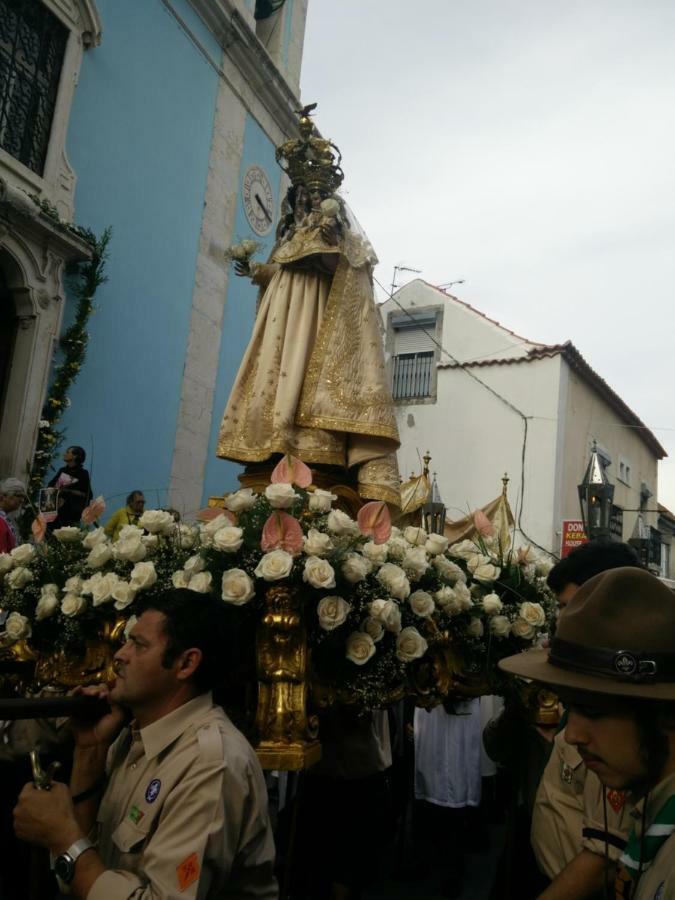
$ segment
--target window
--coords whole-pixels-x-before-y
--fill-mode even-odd
[[[395,400],[411,399],[418,400],[435,397],[435,364],[438,358],[436,341],[437,321],[436,312],[432,310],[427,312],[412,312],[408,314],[397,314],[392,317],[393,335],[393,372],[392,393]]]
[[[37,174],[43,174],[63,60],[69,31],[46,6],[32,0],[0,0],[0,147]]]
[[[392,393],[395,400],[405,398],[418,399],[432,396],[431,386],[434,352],[422,352],[420,353],[401,354],[394,357],[393,381]]]
[[[627,486],[631,486],[631,463],[625,458],[619,455],[618,479]]]

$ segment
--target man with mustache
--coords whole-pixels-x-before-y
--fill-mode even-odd
[[[144,601],[126,642],[115,656],[117,676],[113,686],[87,689],[90,693],[109,700],[110,710],[95,722],[74,722],[75,749],[70,788],[56,782],[48,792],[26,784],[15,810],[15,831],[19,838],[48,848],[55,859],[54,870],[75,898],[91,900],[214,900],[220,898],[275,900],[279,891],[273,874],[274,848],[268,816],[265,784],[254,750],[212,699],[211,689],[223,685],[227,618],[222,600],[187,590],[171,590]],[[128,710],[134,718],[125,728]]]
[[[620,568],[597,575],[583,585],[560,617],[558,629],[549,649],[528,651],[502,660],[499,665],[505,671],[554,686],[569,712],[564,738],[577,749],[587,767],[607,788],[630,792],[632,829],[616,873],[608,862],[604,874],[606,892],[614,882],[614,896],[639,900],[673,900],[675,896],[675,648],[675,596],[657,578],[637,568]],[[545,900],[578,896],[575,876],[568,866],[541,896]]]

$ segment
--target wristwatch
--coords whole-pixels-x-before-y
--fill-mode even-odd
[[[67,850],[56,858],[54,862],[54,872],[63,883],[70,884],[74,877],[76,860],[86,851],[94,847],[94,844],[86,838],[82,838],[73,843]]]

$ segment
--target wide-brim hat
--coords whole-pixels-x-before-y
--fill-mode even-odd
[[[675,594],[656,577],[639,568],[619,568],[606,571],[588,580],[578,591],[560,615],[556,632],[549,649],[530,650],[501,660],[498,667],[509,673],[555,686],[603,694],[641,698],[675,700]]]

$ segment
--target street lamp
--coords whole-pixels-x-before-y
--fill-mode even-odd
[[[589,540],[600,538],[610,538],[610,522],[614,493],[614,485],[609,482],[604,466],[597,449],[597,443],[594,441],[588,466],[583,481],[578,487],[582,518]]]
[[[430,499],[422,507],[422,513],[423,525],[427,533],[431,533],[443,535],[445,526],[446,516],[446,509],[441,499],[436,478],[436,473],[434,473],[430,494]]]

